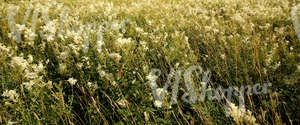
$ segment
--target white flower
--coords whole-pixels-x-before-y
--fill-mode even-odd
[[[50,21],[44,26],[43,27],[43,31],[46,32],[50,33],[51,34],[55,34],[56,30],[56,21]]]
[[[18,122],[14,122],[8,121],[8,124],[6,125],[11,125],[18,124]]]
[[[256,125],[256,120],[254,116],[252,116],[252,112],[248,110],[246,110],[244,106],[240,107],[235,106],[235,104],[231,103],[230,104],[230,114],[233,118],[237,124],[245,123],[248,124]]]
[[[34,79],[38,77],[38,74],[35,72],[31,72],[26,69],[25,72],[25,78],[30,79]]]
[[[158,100],[155,100],[154,105],[156,107],[161,108],[162,106],[162,101]]]
[[[120,107],[125,108],[129,103],[126,99],[122,99],[118,101],[117,102],[117,103]]]
[[[133,42],[131,38],[118,38],[116,41],[119,47],[120,46],[121,46],[125,44],[132,43]]]
[[[16,23],[16,27],[19,32],[20,32],[24,31],[26,27],[25,27],[24,23],[23,25],[17,24]]]
[[[77,81],[77,80],[73,78],[69,78],[68,81],[71,85],[75,85]]]
[[[32,63],[33,61],[33,56],[32,55],[28,55],[28,60],[27,58],[28,62],[28,63]]]
[[[162,94],[166,92],[167,91],[162,88],[157,88],[156,90],[156,94],[159,96]]]
[[[29,82],[24,82],[23,84],[27,90],[31,90],[33,85],[34,85],[34,82],[32,80]]]
[[[61,53],[60,54],[59,58],[63,60],[67,59],[67,58],[69,55],[68,51],[65,51]]]
[[[19,96],[19,94],[17,94],[15,90],[8,90],[10,91],[6,90],[2,95],[2,96],[7,97],[12,101],[15,102],[17,102],[17,100]]]
[[[121,23],[120,25],[118,21],[114,21],[111,25],[111,29],[115,30],[116,31],[120,29],[121,27]]]
[[[115,61],[119,62],[121,58],[121,56],[117,53],[110,53],[109,56],[110,57],[114,59]]]
[[[226,55],[225,54],[221,54],[221,57],[224,61],[226,57]]]
[[[137,27],[135,28],[137,32],[141,33],[145,31],[141,28],[139,27]]]
[[[240,23],[244,23],[245,21],[243,17],[238,13],[236,13],[232,18],[233,20],[239,22]]]
[[[67,65],[65,63],[61,63],[60,65],[59,63],[59,71],[60,73],[64,73],[67,69]]]
[[[149,120],[149,113],[145,112],[143,113],[145,117],[145,121],[148,122]]]
[[[91,82],[88,82],[87,85],[89,88],[97,89],[98,87],[98,85]]]
[[[47,41],[53,41],[54,39],[54,35],[52,34],[48,34],[46,35],[45,36]]]
[[[81,63],[77,63],[76,66],[81,69],[83,66],[83,64]]]
[[[11,63],[13,66],[17,66],[21,68],[22,72],[26,67],[27,69],[28,63],[23,57],[21,57],[15,56],[17,57],[13,57],[11,61]]]
[[[31,30],[33,29],[28,28],[26,29],[25,30],[25,38],[31,41],[33,41],[37,35],[36,33]]]

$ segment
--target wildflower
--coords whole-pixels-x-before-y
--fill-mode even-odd
[[[8,47],[7,47],[1,43],[0,44],[0,53],[2,56],[5,52],[5,54],[8,54],[10,52],[10,48]],[[3,54],[2,54],[2,53],[3,53]]]
[[[145,41],[141,41],[140,43],[142,46],[144,50],[148,50],[150,48],[147,47],[147,43]]]
[[[243,17],[238,13],[236,13],[232,18],[233,20],[240,23],[244,23],[245,21]]]
[[[68,51],[65,51],[61,53],[60,54],[59,58],[63,60],[67,59],[67,58],[69,55]]]
[[[144,114],[145,120],[147,122],[149,122],[149,114],[146,112],[142,113]]]
[[[110,53],[109,56],[110,57],[114,59],[115,61],[119,62],[121,58],[121,56],[117,53]]]
[[[24,35],[26,39],[31,40],[29,41],[33,41],[37,35],[36,34],[36,33],[31,30],[33,29],[27,29],[29,28],[25,29],[25,35]]]
[[[141,28],[139,27],[137,27],[135,28],[137,32],[142,33],[145,31]]]
[[[221,54],[221,57],[224,61],[226,57],[226,55],[225,54]]]
[[[28,62],[31,63],[33,62],[33,56],[32,55],[28,55]]]
[[[21,57],[15,56],[17,57],[13,57],[11,61],[11,63],[13,66],[17,66],[21,68],[22,71],[28,66],[28,62],[22,57]]]
[[[89,88],[96,89],[98,88],[98,85],[94,83],[90,82],[88,82],[87,85]]]
[[[252,112],[248,110],[246,110],[244,106],[240,107],[235,106],[235,104],[231,103],[230,104],[230,114],[234,119],[237,124],[247,123],[248,124],[256,125],[256,121],[255,117],[252,116]]]
[[[34,72],[31,72],[27,70],[25,70],[25,78],[30,79],[34,79],[38,77],[38,74]]]
[[[77,63],[76,66],[81,69],[83,66],[83,64],[81,63]]]
[[[132,38],[119,38],[116,40],[117,44],[121,46],[125,44],[131,43],[134,42],[130,39]]]
[[[31,90],[33,85],[34,85],[34,82],[32,80],[28,82],[24,82],[23,84],[27,90]]]
[[[111,30],[112,29],[116,31],[120,29],[121,27],[121,23],[120,25],[118,21],[114,21],[111,26]]]
[[[126,99],[122,99],[118,101],[117,102],[117,103],[120,107],[125,108],[129,103]]]
[[[68,81],[71,85],[75,85],[77,81],[77,80],[73,78],[69,78]]]
[[[60,65],[59,63],[59,71],[61,74],[65,73],[66,69],[67,69],[67,65],[65,63],[61,63]]]
[[[15,90],[6,90],[2,95],[2,96],[7,97],[12,101],[15,102],[17,102],[18,97],[19,99],[19,94],[17,94]]]
[[[23,25],[17,24],[16,23],[16,27],[19,32],[20,32],[24,31],[26,27],[25,27],[24,23]]]
[[[154,105],[156,107],[161,108],[162,106],[162,101],[160,100],[155,100]]]
[[[18,124],[18,122],[16,122],[8,121],[8,124],[6,125],[11,125]]]
[[[42,27],[44,32],[49,32],[47,33],[55,34],[56,30],[56,21],[49,21],[46,25]]]

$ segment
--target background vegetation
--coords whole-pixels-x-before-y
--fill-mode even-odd
[[[291,9],[298,2],[291,0],[145,0],[54,0],[50,1],[38,0],[0,0],[0,124],[165,124],[299,124],[300,114],[299,94],[300,58],[300,45],[292,23]],[[207,100],[202,102],[198,100],[196,104],[188,104],[179,99],[177,105],[170,105],[168,101],[164,101],[161,108],[155,106],[153,96],[147,78],[152,68],[162,69],[162,75],[156,83],[162,88],[171,68],[181,67],[185,69],[192,65],[198,65],[212,72],[212,76],[210,84],[211,88],[260,84],[273,83],[270,91],[266,94],[247,96],[245,109],[237,109],[251,114],[225,117],[225,101]],[[21,33],[20,42],[17,42],[17,35],[13,31],[9,19],[9,12],[17,13],[14,17],[17,31]],[[186,90],[183,78],[180,83],[179,98]],[[200,88],[201,78],[194,77],[194,86]],[[255,117],[254,122],[246,122],[251,117]],[[48,19],[44,18],[43,13],[48,11]],[[233,104],[238,104],[238,98],[234,98]],[[165,99],[170,99],[171,89]]]

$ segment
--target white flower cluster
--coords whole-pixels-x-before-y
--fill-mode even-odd
[[[22,56],[16,56],[12,58],[11,62],[11,66],[15,68],[20,68],[20,72],[24,73],[24,80],[29,82],[25,82],[21,83],[25,86],[26,89],[31,90],[33,85],[39,83],[43,83],[43,77],[44,76],[40,75],[43,71],[44,73],[44,67],[42,62],[37,63],[39,64],[34,64],[33,61],[33,57],[32,55],[28,55],[28,59],[24,59],[23,54],[20,55]]]
[[[17,94],[15,90],[7,90],[1,95],[10,99],[10,101],[17,102],[19,97],[19,96],[18,92]]]
[[[69,78],[67,81],[71,84],[69,85],[73,85],[72,86],[76,84],[77,80],[73,78]]]
[[[247,110],[246,109],[244,106],[238,107],[234,104],[232,103],[230,103],[230,114],[233,118],[237,124],[249,124],[254,125],[258,124],[256,122],[256,118],[253,116],[251,111]]]

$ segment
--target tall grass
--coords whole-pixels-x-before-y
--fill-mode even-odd
[[[299,105],[300,45],[292,23],[291,8],[298,3],[294,0],[189,0],[92,0],[88,1],[82,0],[54,0],[50,1],[34,0],[0,0],[0,98],[0,124],[166,124],[299,124],[300,112]],[[211,71],[211,80],[208,85],[212,88],[251,85],[257,84],[272,83],[272,87],[267,94],[245,96],[245,108],[238,107],[238,97],[233,97],[230,116],[226,117],[226,100],[211,100],[207,99],[190,104],[179,99],[187,91],[183,77],[180,81],[177,104],[171,105],[170,101],[172,89],[168,88],[166,97],[160,108],[154,105],[155,100],[147,77],[153,68],[161,69],[162,73],[156,83],[162,88],[172,68],[185,70],[191,65],[197,65]],[[12,13],[16,13],[13,17],[16,29],[20,34],[19,42],[11,26],[12,21],[10,17]],[[201,88],[201,78],[193,76],[193,88]],[[240,111],[244,114],[233,114]],[[248,119],[255,120],[249,123]]]

